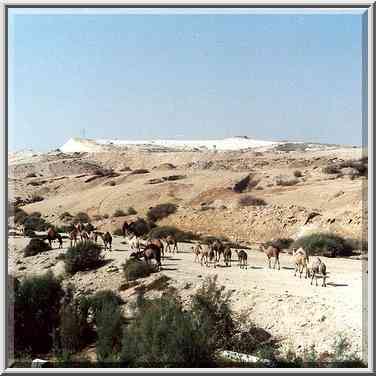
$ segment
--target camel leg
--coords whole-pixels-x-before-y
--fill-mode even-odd
[[[310,285],[311,284],[312,285],[315,274],[313,271],[311,281]]]
[[[323,276],[323,282],[322,287],[326,287],[326,276]]]
[[[271,260],[272,259],[268,258],[268,264],[270,270],[271,268]]]
[[[277,258],[278,262],[278,270],[280,270],[280,262],[279,257]]]

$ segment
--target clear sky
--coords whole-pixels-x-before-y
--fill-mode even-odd
[[[9,147],[11,151],[27,148],[43,151],[59,147],[71,137],[81,136],[83,128],[87,138],[130,139],[169,138],[174,139],[211,139],[245,135],[255,139],[305,141],[361,145],[361,121],[362,25],[361,12],[353,13],[240,14],[211,10],[203,14],[188,11],[141,14],[143,12],[105,11],[91,12],[57,10],[52,12],[26,11],[12,9],[9,16]]]

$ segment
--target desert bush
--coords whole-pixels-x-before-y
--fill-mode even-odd
[[[119,236],[123,236],[123,232],[121,228],[118,228],[113,231],[113,235]]]
[[[104,219],[108,219],[109,218],[109,214],[104,214],[103,217]]]
[[[38,176],[34,173],[30,173],[26,175],[26,178],[34,178]]]
[[[90,218],[88,214],[84,212],[79,212],[74,216],[73,221],[74,224],[81,223],[86,223],[90,222]]]
[[[343,256],[351,256],[353,248],[351,244],[343,238],[337,235],[329,233],[315,233],[310,235],[304,236],[300,238],[293,242],[291,246],[297,248],[302,247],[311,255],[321,255],[330,257]]]
[[[41,196],[36,194],[33,194],[30,199],[29,202],[29,203],[33,203],[43,201],[44,199],[45,198]]]
[[[95,221],[99,221],[103,219],[104,217],[101,215],[96,214],[98,215],[93,215],[92,219]]]
[[[28,215],[23,209],[16,207],[14,209],[14,220],[16,224],[23,224],[26,219],[28,216]]]
[[[16,351],[22,351],[29,350],[33,353],[44,353],[49,351],[52,346],[52,334],[57,327],[59,322],[59,318],[60,300],[64,294],[60,280],[56,279],[51,272],[44,275],[27,277],[20,282],[15,291],[15,305],[14,309],[15,329],[15,334],[14,338]]]
[[[132,223],[130,226],[133,233],[137,236],[143,236],[149,233],[149,231],[153,228],[153,224],[149,222],[142,218],[138,218],[136,221],[132,222]]]
[[[35,231],[29,228],[25,228],[24,233],[25,236],[28,237],[32,238],[36,237],[36,235]]]
[[[164,238],[170,235],[174,236],[178,242],[189,242],[193,240],[199,240],[200,236],[195,234],[192,232],[188,232],[184,231],[172,226],[160,226],[153,228],[149,233],[149,237],[155,239],[155,238],[159,239]]]
[[[103,185],[112,186],[116,186],[116,182],[113,180],[107,182]]]
[[[146,169],[136,169],[131,172],[130,173],[131,175],[136,174],[145,174],[150,172]]]
[[[173,366],[182,367],[212,366],[214,363],[214,354],[211,347],[206,346],[206,341],[210,335],[207,332],[204,336],[197,326],[190,312],[184,311],[182,304],[176,296],[172,295],[164,295],[160,298],[149,300],[141,299],[139,305],[139,313],[129,326],[125,328],[123,336],[122,345],[121,360],[124,365],[130,367],[169,367]]]
[[[247,190],[248,191],[249,191],[253,188],[256,187],[259,182],[260,181],[253,180],[253,176],[252,174],[248,174],[247,176],[243,178],[238,182],[234,185],[233,190],[234,191],[238,193],[241,193]]]
[[[289,238],[281,238],[269,241],[268,241],[264,244],[267,246],[274,246],[280,249],[288,249],[294,241],[293,239]]]
[[[299,170],[295,170],[293,173],[294,177],[298,178],[301,177],[302,177],[302,172]]]
[[[51,224],[44,219],[39,212],[34,212],[29,215],[24,219],[23,224],[25,228],[25,230],[28,229],[36,231],[47,231],[50,226],[51,228]]]
[[[166,203],[164,204],[160,204],[156,206],[149,209],[147,213],[147,217],[149,221],[154,222],[155,222],[164,218],[176,212],[177,208],[178,207],[174,204],[170,203]]]
[[[368,176],[368,157],[364,157],[357,160],[350,160],[341,162],[339,165],[340,168],[352,168],[356,170],[357,172],[356,176]]]
[[[129,207],[127,210],[127,215],[136,215],[137,213],[137,212],[133,207]]]
[[[65,260],[64,258],[66,272],[70,274],[74,274],[78,271],[90,270],[96,268],[100,264],[103,259],[103,256],[101,252],[101,247],[97,243],[90,241],[86,241],[84,242],[79,242],[74,246],[67,249]]]
[[[90,223],[88,223],[88,224],[84,226],[84,230],[88,232],[94,231],[95,229],[95,227]]]
[[[139,278],[143,278],[147,277],[151,274],[152,270],[152,267],[144,262],[145,261],[141,261],[134,259],[129,259],[122,265],[123,269],[124,275],[127,281],[130,281],[135,280]]]
[[[265,200],[251,196],[252,195],[248,195],[246,196],[240,197],[239,201],[239,205],[242,206],[265,206],[266,204]]]
[[[277,151],[289,152],[296,151],[306,151],[306,150],[308,147],[308,145],[303,143],[284,143],[276,146],[273,148]]]
[[[73,217],[69,212],[65,212],[63,213],[59,216],[59,218],[60,220],[65,222],[70,221],[74,218]]]
[[[276,185],[281,186],[291,186],[296,185],[299,181],[298,179],[294,178],[280,176],[276,178]]]
[[[25,257],[33,256],[39,253],[47,251],[51,249],[49,245],[44,240],[37,238],[32,238],[27,246],[25,247],[23,252]]]
[[[219,348],[226,348],[230,341],[236,330],[236,324],[233,317],[230,305],[231,292],[225,292],[224,286],[220,287],[217,282],[217,276],[206,279],[201,287],[192,298],[192,304],[191,308],[193,316],[202,333],[207,333],[208,337],[206,346],[214,351]]]
[[[74,230],[74,225],[71,223],[72,224],[64,225],[56,227],[56,230],[60,233],[69,233]]]
[[[323,168],[322,167],[322,172],[328,174],[336,174],[340,173],[340,169],[335,165],[331,164],[332,165],[328,165]]]
[[[128,215],[123,211],[124,210],[118,209],[114,212],[113,217],[120,217]]]

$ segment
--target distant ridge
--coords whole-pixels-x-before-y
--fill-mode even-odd
[[[114,147],[141,146],[147,148],[154,149],[159,148],[188,150],[195,150],[199,149],[206,150],[219,150],[219,151],[248,149],[259,148],[271,148],[281,143],[279,142],[249,139],[247,136],[235,136],[237,137],[213,140],[106,140],[100,139],[96,140],[92,139],[74,138],[69,139],[64,145],[60,147],[61,151],[66,153],[73,152],[102,152],[109,151]]]

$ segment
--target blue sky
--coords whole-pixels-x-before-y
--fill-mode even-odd
[[[146,14],[108,11],[89,12],[56,10],[50,13],[10,9],[9,25],[9,150],[29,149],[48,150],[60,146],[71,137],[80,136],[83,128],[88,138],[141,139],[158,138],[187,139],[206,139],[245,135],[255,139],[306,141],[361,145],[361,89],[362,55],[361,14],[338,13],[252,14],[210,10],[203,14],[192,11],[193,14],[168,12]]]

